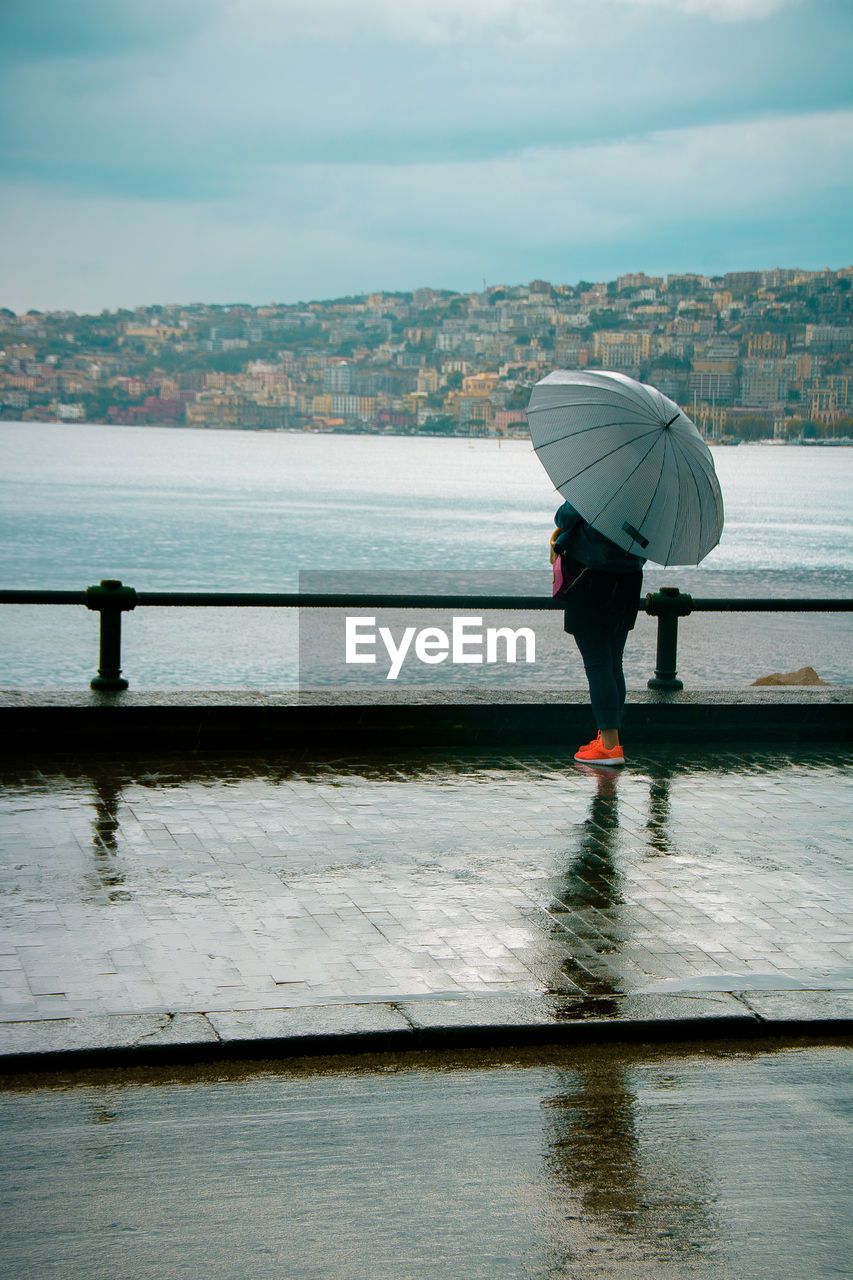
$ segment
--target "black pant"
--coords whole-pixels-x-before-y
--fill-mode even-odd
[[[570,560],[568,575],[574,583],[565,596],[564,629],[574,635],[586,671],[593,713],[600,730],[620,730],[626,695],[626,686],[622,663],[627,638],[636,621],[642,583],[642,571],[619,573],[590,569]]]
[[[629,628],[603,625],[595,619],[590,619],[586,624],[575,627],[573,634],[582,658],[589,686],[591,706],[599,730],[620,729],[626,696],[626,685],[622,664]]]

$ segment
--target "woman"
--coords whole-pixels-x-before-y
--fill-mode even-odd
[[[582,658],[589,686],[592,709],[598,728],[596,739],[578,749],[574,758],[582,763],[616,766],[625,764],[620,734],[626,690],[622,661],[628,633],[634,627],[640,601],[644,559],[626,552],[589,525],[570,503],[565,502],[555,514],[556,530],[551,540],[551,559],[562,558],[563,580],[569,584],[565,589],[564,629],[574,637]]]

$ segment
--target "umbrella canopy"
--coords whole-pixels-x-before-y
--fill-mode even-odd
[[[527,410],[527,420],[534,447],[554,486],[594,528],[625,550],[661,564],[698,564],[719,542],[723,525],[723,502],[711,455],[696,426],[673,402],[656,389],[619,373],[595,370],[557,370],[535,384]]]

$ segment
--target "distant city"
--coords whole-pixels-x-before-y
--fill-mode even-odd
[[[736,272],[720,276],[627,274],[614,281],[490,286],[472,295],[428,288],[287,305],[156,305],[95,315],[0,311],[0,418],[11,420],[184,426],[206,429],[290,430],[525,436],[524,410],[534,382],[552,369],[607,368],[652,383],[681,406],[709,440],[722,443],[751,440],[853,442],[853,267],[819,271],[788,269]]]

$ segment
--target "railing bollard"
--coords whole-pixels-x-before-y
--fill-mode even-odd
[[[678,617],[689,615],[692,609],[692,597],[688,594],[682,594],[677,587],[662,587],[658,593],[647,594],[647,613],[658,618],[657,647],[655,675],[647,681],[649,689],[676,691],[683,689],[683,683],[677,676]]]
[[[90,681],[90,688],[101,691],[120,691],[128,688],[129,681],[121,676],[121,613],[136,608],[136,593],[133,588],[125,586],[118,580],[102,580],[99,585],[87,587],[86,608],[100,613],[99,673]]]

